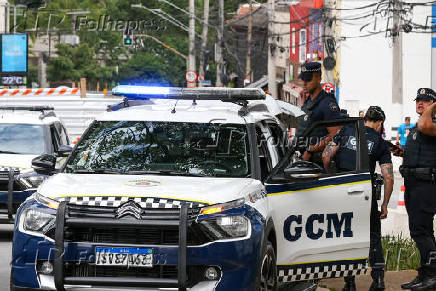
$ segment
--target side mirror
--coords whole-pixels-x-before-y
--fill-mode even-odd
[[[59,157],[66,157],[71,153],[73,148],[69,145],[61,145],[58,150],[57,153]]]
[[[284,170],[285,177],[289,179],[316,179],[320,177],[324,171],[320,166],[314,163],[305,161],[298,161],[293,164],[289,167]]]
[[[45,175],[49,175],[54,173],[55,171],[56,162],[56,158],[54,155],[48,154],[44,154],[37,157],[32,160],[32,167],[35,171],[36,173]]]

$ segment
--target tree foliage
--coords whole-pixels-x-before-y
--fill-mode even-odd
[[[53,0],[47,2],[45,8],[40,9],[37,17],[29,12],[29,17],[38,22],[38,26],[45,27],[49,25],[60,34],[69,34],[74,33],[80,36],[80,45],[74,47],[64,44],[57,45],[57,56],[51,58],[48,68],[48,81],[77,81],[82,77],[86,77],[90,83],[102,81],[109,84],[138,82],[143,83],[166,83],[176,86],[183,86],[185,82],[186,63],[185,59],[147,37],[140,35],[151,35],[183,54],[188,55],[188,32],[177,26],[144,9],[132,8],[131,4],[138,4],[138,0],[105,0],[101,1],[89,0],[80,1],[64,0]],[[104,15],[112,20],[131,21],[146,21],[157,24],[159,29],[149,25],[140,31],[134,31],[135,44],[130,47],[123,46],[123,31],[106,29],[96,31],[89,27],[77,27],[78,19],[72,21],[72,16],[67,13],[73,9],[89,10],[89,14],[79,15],[83,19],[97,21]],[[141,4],[151,9],[161,9],[188,27],[189,15],[159,0],[149,0]],[[216,40],[217,10],[217,0],[210,0],[210,29],[208,37],[208,49],[213,51]],[[228,13],[236,11],[239,0],[225,0],[226,20],[232,16]],[[188,12],[189,0],[167,0]],[[215,76],[213,58],[212,53],[209,70],[206,74],[206,78],[214,81]],[[196,16],[202,19],[203,1],[196,0]],[[200,36],[203,23],[196,21],[196,31]],[[197,36],[196,41],[196,51],[199,52],[200,40]],[[227,63],[228,67],[232,67],[232,60],[228,58]],[[50,13],[57,14],[50,21],[49,17]],[[33,23],[31,19],[26,22]]]

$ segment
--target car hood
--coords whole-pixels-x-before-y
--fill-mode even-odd
[[[60,173],[48,179],[42,184],[38,190],[40,194],[53,199],[60,200],[64,198],[78,197],[79,199],[88,201],[90,199],[82,197],[122,197],[159,198],[198,202],[204,204],[215,204],[234,200],[247,196],[253,189],[259,189],[260,182],[249,178],[219,178],[175,176],[147,175],[123,175],[101,174],[70,174]]]
[[[37,157],[37,155],[29,155],[9,154],[0,154],[0,168],[12,168],[22,170],[31,168],[31,163],[33,158]]]

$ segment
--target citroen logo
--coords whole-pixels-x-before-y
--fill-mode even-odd
[[[120,206],[117,210],[116,212],[116,216],[118,219],[129,215],[134,217],[139,220],[141,219],[141,214],[142,210],[140,206],[136,203],[133,201],[128,201]]]

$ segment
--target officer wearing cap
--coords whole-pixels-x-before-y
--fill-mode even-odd
[[[413,281],[401,285],[402,289],[423,290],[428,290],[436,287],[436,244],[433,229],[433,219],[436,212],[436,121],[435,117],[436,111],[436,94],[432,89],[426,88],[422,88],[418,90],[416,100],[416,111],[420,116],[416,127],[410,130],[404,149],[404,155],[403,164],[400,168],[400,172],[404,178],[405,192],[405,201],[406,207],[409,217],[409,228],[411,237],[415,242],[420,253],[421,260],[418,275]]]
[[[367,140],[372,184],[373,185],[370,224],[370,247],[369,260],[371,267],[371,275],[373,282],[369,290],[384,290],[384,262],[381,238],[381,223],[380,219],[386,218],[388,212],[387,208],[393,189],[394,182],[393,167],[390,150],[385,140],[381,137],[381,133],[385,119],[385,114],[379,106],[370,106],[364,117],[366,136]],[[324,166],[327,172],[330,170],[330,163],[334,157],[336,158],[338,170],[347,172],[356,170],[356,139],[354,126],[344,126],[327,146],[322,155]],[[356,290],[354,277],[346,277],[345,282],[344,291],[352,291]],[[384,181],[384,198],[381,207],[381,213],[378,209],[377,199],[380,199],[381,185]],[[383,179],[379,179],[379,175],[375,174],[376,162],[379,163]]]
[[[313,122],[320,121],[337,119],[341,118],[340,110],[336,100],[335,96],[324,91],[321,86],[321,64],[316,62],[310,62],[302,65],[299,78],[303,80],[304,87],[304,92],[309,94],[309,96],[301,108],[306,114],[298,118],[298,125],[295,142],[298,142],[300,151],[303,153],[303,160],[316,162],[322,165],[321,154],[327,144],[340,128],[341,127],[332,127],[315,129],[311,134],[309,143],[301,139],[306,129],[310,127]]]

